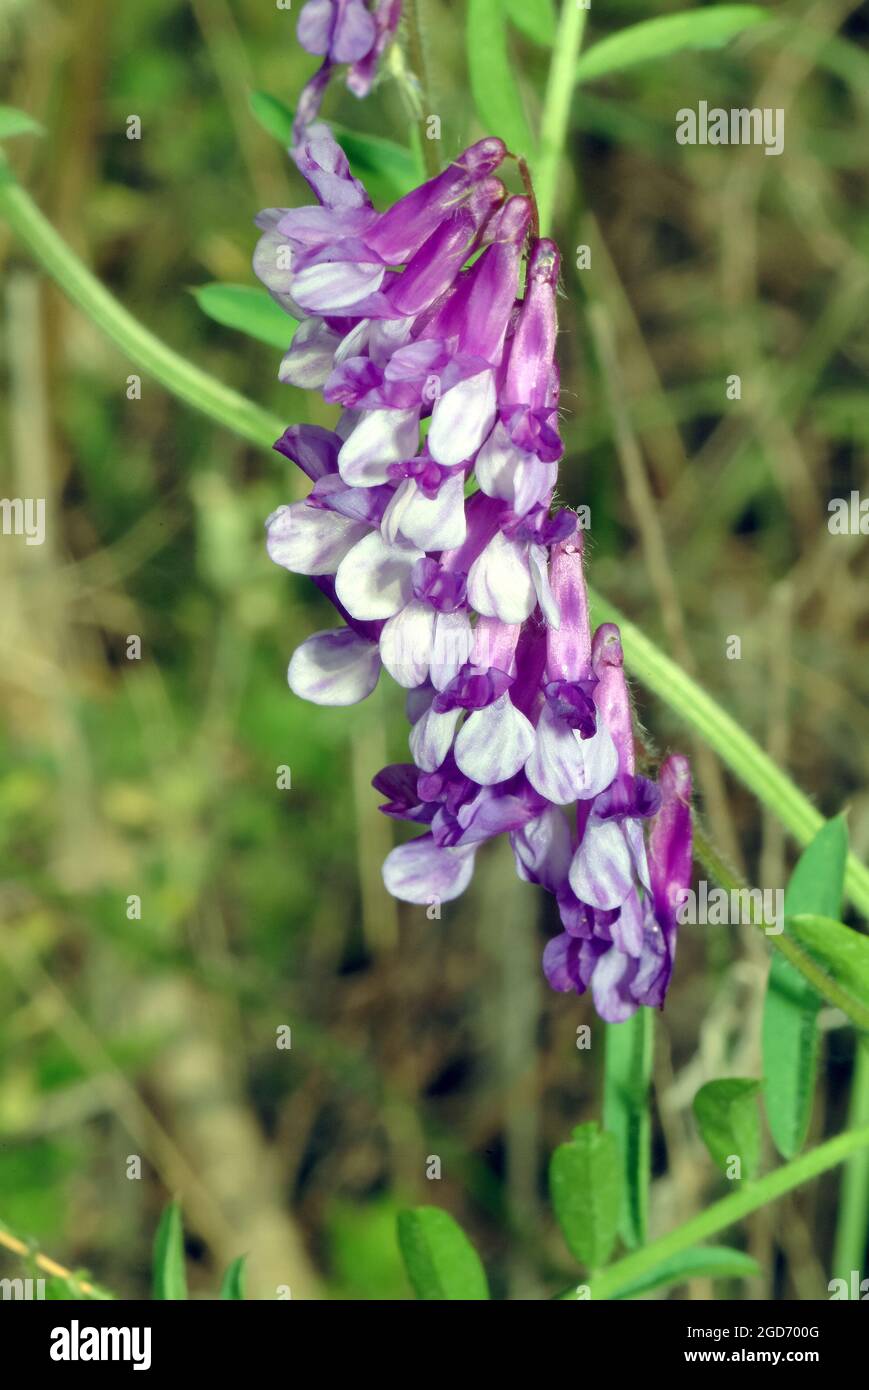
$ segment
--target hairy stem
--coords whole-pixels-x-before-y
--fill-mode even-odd
[[[269,447],[283,430],[283,423],[251,401],[217,381],[170,348],[140,323],[114,298],[76,256],[15,179],[8,165],[0,154],[0,211],[37,261],[83,311],[137,365],[157,379],[184,402],[253,443]]]

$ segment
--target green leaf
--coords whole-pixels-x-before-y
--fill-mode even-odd
[[[367,184],[380,179],[385,193],[394,200],[403,196],[417,185],[424,176],[419,159],[415,153],[405,146],[381,137],[352,131],[338,124],[329,122],[330,128],[347,156],[354,174]],[[253,91],[248,99],[252,113],[262,127],[286,148],[291,144],[294,113],[291,107],[267,93]]]
[[[555,1213],[569,1249],[577,1260],[592,1271],[606,1263],[614,1244],[618,1227],[622,1189],[621,1172],[617,1141],[613,1135],[599,1130],[596,1124],[591,1123],[575,1128],[571,1141],[557,1147],[551,1159],[549,1174],[550,1192]]]
[[[858,1021],[863,1028],[869,1027],[869,937],[839,922],[824,916],[804,914],[785,918],[785,932],[799,944],[849,997],[852,1005],[850,1016]]]
[[[221,1300],[228,1300],[243,1301],[245,1297],[246,1271],[244,1255],[233,1260],[226,1270],[221,1284],[220,1295]]]
[[[418,1298],[427,1301],[462,1300],[488,1300],[489,1292],[485,1272],[476,1251],[460,1227],[447,1212],[431,1205],[400,1212],[398,1219],[398,1242],[408,1275]]]
[[[650,1164],[650,1123],[649,1100],[654,1040],[654,1016],[651,1010],[642,1007],[625,1023],[606,1025],[603,1126],[616,1139],[622,1164],[623,1192],[619,1229],[625,1243],[632,1248],[644,1243],[646,1237]]]
[[[750,1178],[756,1172],[760,1155],[761,1133],[757,1096],[762,1084],[758,1080],[744,1078],[725,1078],[708,1082],[696,1093],[693,1104],[694,1114],[703,1140],[714,1162],[729,1176],[730,1162],[735,1155],[740,1159],[740,1178]]]
[[[180,1204],[174,1200],[164,1210],[157,1231],[154,1244],[153,1271],[153,1293],[156,1300],[184,1301],[187,1297],[183,1230]]]
[[[29,134],[40,135],[44,133],[44,127],[27,113],[12,107],[0,105],[0,139],[8,138],[22,134]]]
[[[621,30],[592,46],[580,57],[576,71],[576,82],[583,82],[622,71],[645,62],[658,60],[685,49],[713,49],[723,47],[746,29],[772,19],[771,11],[756,5],[716,5],[646,20]]]
[[[617,1289],[611,1296],[617,1300],[636,1298],[656,1288],[683,1283],[690,1279],[701,1277],[739,1279],[756,1277],[761,1271],[756,1261],[744,1253],[725,1247],[711,1246],[707,1247],[699,1246],[690,1248],[663,1261],[647,1274]]]
[[[818,1041],[817,1016],[823,1000],[793,965],[777,953],[772,960],[764,1008],[763,1029],[764,1090],[766,1111],[772,1135],[779,1153],[785,1158],[793,1158],[804,1144],[810,1120],[817,1064]],[[785,917],[808,915],[839,919],[848,849],[847,827],[843,815],[825,824],[800,857],[785,893]]]
[[[192,289],[200,309],[209,317],[227,327],[238,330],[255,339],[286,351],[290,345],[299,322],[288,315],[266,291],[253,286],[233,284],[214,283]]]
[[[527,36],[539,44],[553,46],[556,40],[558,23],[554,0],[503,0],[504,7],[511,22]]]
[[[534,149],[534,141],[524,114],[520,92],[512,70],[508,51],[505,15],[500,0],[470,0],[467,27],[467,41],[471,88],[478,113],[488,135],[500,137],[516,155],[531,155]]]

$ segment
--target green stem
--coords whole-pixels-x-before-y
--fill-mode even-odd
[[[428,138],[427,126],[429,90],[427,66],[419,10],[419,0],[405,0],[405,14],[410,65],[419,85],[419,97],[421,105],[421,115],[418,123],[423,157],[428,178],[436,177],[440,171],[439,144]]]
[[[843,1175],[832,1270],[833,1276],[848,1279],[852,1270],[863,1272],[867,1237],[869,1233],[869,1150],[862,1150],[848,1161]],[[853,1074],[849,1115],[849,1128],[869,1125],[869,1039],[858,1037]]]
[[[803,845],[809,844],[824,823],[824,819],[802,792],[737,722],[718,705],[697,683],[662,652],[612,604],[590,589],[590,596],[595,622],[613,622],[620,626],[626,664],[633,674],[700,735],[734,773]],[[846,888],[851,900],[860,911],[869,917],[869,870],[853,854],[849,854],[846,873]]]
[[[592,1299],[607,1299],[623,1287],[648,1273],[664,1261],[713,1236],[751,1213],[838,1164],[869,1145],[869,1125],[856,1130],[845,1132],[712,1205],[690,1221],[645,1247],[624,1257],[606,1268],[590,1284]],[[562,1298],[575,1298],[575,1290],[569,1290]]]
[[[559,168],[566,137],[575,82],[575,71],[584,33],[588,11],[573,0],[563,0],[557,36],[550,69],[542,114],[535,183],[542,236],[550,234],[559,179]]]
[[[284,428],[284,422],[186,361],[133,318],[78,259],[31,200],[0,156],[0,211],[42,267],[129,358],[186,403],[251,442],[269,450]],[[716,702],[605,599],[591,591],[596,621],[612,621],[620,625],[627,668],[707,742],[735,774],[804,846],[810,841],[824,822],[809,800],[732,718]],[[852,853],[847,861],[846,886],[853,904],[869,917],[869,872]]]
[[[134,318],[85,267],[15,179],[11,170],[0,154],[0,212],[23,241],[35,259],[106,335],[138,366],[158,380],[184,402],[257,445],[269,447],[284,429],[282,421],[202,371],[171,349]]]
[[[817,993],[831,1005],[841,1010],[860,1030],[869,1031],[869,1010],[856,999],[822,968],[801,945],[784,932],[769,933],[761,921],[754,924],[764,936],[804,977]],[[727,893],[744,891],[748,885],[725,864],[708,839],[695,816],[693,828],[694,840],[694,857]],[[865,1114],[852,1114],[849,1127],[869,1122],[869,1105]]]

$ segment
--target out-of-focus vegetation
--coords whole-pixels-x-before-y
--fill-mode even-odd
[[[385,762],[405,757],[401,694],[386,684],[354,712],[307,707],[287,693],[283,670],[295,644],[331,618],[311,585],[274,569],[262,548],[262,518],[304,489],[285,462],[238,443],[143,376],[140,400],[128,398],[129,363],[46,281],[0,223],[4,331],[0,348],[0,492],[48,499],[45,545],[2,537],[0,812],[0,1222],[123,1296],[148,1296],[152,1237],[168,1196],[183,1200],[191,1293],[209,1294],[234,1256],[248,1251],[253,1297],[409,1297],[394,1232],[399,1207],[437,1201],[472,1233],[497,1296],[532,1297],[570,1281],[573,1267],[544,1200],[547,1157],[577,1123],[598,1117],[603,1033],[588,1002],[549,994],[540,975],[544,904],[495,850],[483,856],[472,891],[434,922],[385,895],[379,867],[393,839],[368,780]],[[562,333],[566,452],[560,496],[592,506],[594,583],[717,695],[831,815],[848,805],[852,848],[869,846],[866,538],[829,534],[827,501],[867,488],[869,321],[866,16],[852,0],[788,1],[774,30],[758,29],[723,51],[679,55],[579,89],[556,221],[565,256]],[[295,15],[259,0],[0,1],[0,102],[28,110],[48,132],[8,144],[10,162],[57,228],[135,315],[183,354],[288,420],[328,420],[321,406],[276,383],[278,352],[205,318],[191,290],[209,282],[249,283],[256,211],[303,201],[305,188],[249,109],[252,90],[292,102],[315,63],[295,45]],[[751,928],[686,928],[657,1044],[652,1233],[666,1229],[727,1188],[702,1145],[690,1105],[701,1084],[719,1075],[760,1076],[760,1024],[769,950]],[[759,886],[783,887],[795,848],[666,712],[638,691],[650,755],[674,747],[695,753],[703,816],[722,851]],[[743,1240],[766,1274],[738,1288],[760,1298],[826,1297],[840,1174],[748,1221]],[[432,95],[449,155],[483,133],[471,105],[458,3],[424,0]],[[786,151],[679,147],[674,111],[699,103],[785,108]],[[852,1034],[827,1010],[814,1140],[843,1127],[853,1059]],[[336,85],[325,112],[349,128],[404,138],[409,120],[398,86],[388,78],[364,107]],[[511,39],[522,97],[536,119],[549,51],[517,28]],[[590,16],[593,36],[665,11],[640,0],[621,0]],[[577,1027],[592,1023],[591,1053],[576,1050]],[[592,269],[573,269],[579,245],[591,246]],[[726,399],[730,375],[742,377],[742,400]],[[128,116],[141,117],[142,140],[127,140]],[[127,659],[129,636],[141,636],[142,660]],[[277,788],[279,766],[291,767],[292,790]],[[689,1293],[710,1298],[713,1285],[696,1278]]]

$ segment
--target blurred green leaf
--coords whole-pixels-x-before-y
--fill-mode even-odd
[[[714,1162],[727,1174],[730,1161],[735,1155],[739,1158],[741,1167],[740,1177],[749,1178],[755,1174],[759,1161],[761,1137],[759,1108],[757,1098],[762,1084],[753,1078],[722,1078],[707,1083],[697,1091],[693,1104],[694,1115],[703,1140]]]
[[[253,286],[215,283],[191,289],[201,310],[209,317],[222,325],[242,332],[253,338],[285,351],[289,348],[299,322],[288,315],[266,291]]]
[[[221,1284],[220,1295],[221,1300],[243,1301],[245,1297],[246,1271],[244,1255],[233,1260],[226,1270]]]
[[[400,1212],[398,1219],[398,1240],[409,1278],[418,1298],[425,1300],[486,1300],[490,1297],[485,1273],[478,1255],[461,1228],[447,1212],[432,1206],[426,1206]]]
[[[0,105],[0,140],[23,134],[44,134],[44,127],[27,113],[12,107]]]
[[[805,914],[785,918],[785,931],[853,998],[855,1015],[864,1020],[869,1013],[869,937],[833,919],[821,915]]]
[[[622,1287],[611,1296],[616,1300],[633,1299],[656,1288],[679,1284],[694,1278],[726,1278],[739,1279],[755,1277],[761,1272],[757,1262],[742,1252],[725,1247],[708,1246],[688,1249],[664,1261],[639,1279]]]
[[[353,131],[336,123],[329,122],[331,130],[347,156],[355,175],[366,182],[373,176],[380,178],[395,198],[402,197],[420,182],[421,172],[420,163],[415,153],[405,146],[381,137]],[[252,92],[249,99],[252,113],[264,129],[287,147],[291,144],[294,112],[287,104],[266,93]]]
[[[654,1016],[651,1010],[642,1007],[625,1023],[606,1025],[603,1126],[615,1137],[622,1164],[623,1188],[620,1232],[626,1244],[632,1248],[644,1242],[646,1237],[650,1159],[650,1128],[649,1098],[654,1038]]]
[[[549,1186],[554,1210],[569,1249],[576,1259],[590,1270],[596,1270],[606,1263],[614,1244],[618,1228],[622,1188],[620,1159],[617,1141],[613,1135],[599,1130],[596,1124],[591,1123],[575,1128],[571,1141],[558,1146],[550,1161]]]
[[[489,135],[500,137],[516,155],[529,155],[533,153],[535,143],[524,114],[521,96],[512,68],[508,51],[505,14],[500,0],[470,0],[467,27],[467,48],[472,92],[479,116]]]
[[[591,47],[580,57],[576,71],[576,82],[584,82],[622,71],[639,64],[664,58],[686,49],[715,49],[725,45],[747,29],[772,19],[771,11],[757,5],[720,5],[646,20],[614,33]]]
[[[817,1015],[823,1002],[795,967],[776,952],[772,960],[764,1008],[763,1029],[764,1095],[768,1122],[778,1151],[785,1158],[795,1157],[805,1140],[810,1118],[817,1065]],[[786,917],[807,915],[840,918],[848,843],[847,827],[843,815],[826,823],[802,854],[787,886],[784,905]]]
[[[182,1301],[187,1299],[187,1293],[182,1216],[179,1202],[173,1201],[164,1209],[155,1237],[153,1263],[153,1295],[156,1300]]]
[[[539,44],[552,46],[555,42],[557,33],[557,16],[554,0],[502,0],[510,21],[526,35]]]

